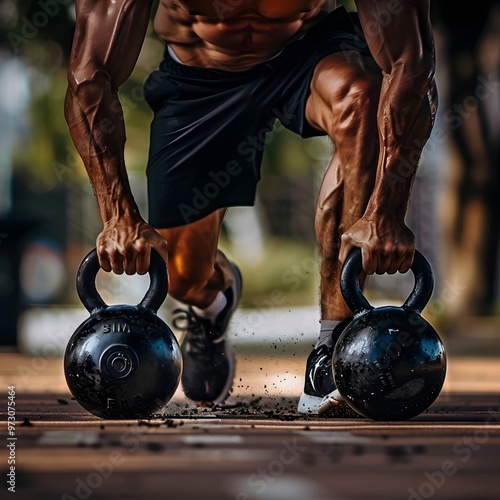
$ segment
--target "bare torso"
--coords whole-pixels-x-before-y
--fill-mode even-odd
[[[154,21],[154,27],[159,37],[168,43],[182,62],[189,65],[201,67],[210,67],[232,71],[242,71],[250,68],[273,57],[289,42],[304,32],[325,14],[335,8],[335,2],[327,0],[220,0],[216,1],[198,0],[161,0]]]

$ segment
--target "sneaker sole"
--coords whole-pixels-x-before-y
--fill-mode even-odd
[[[337,398],[341,397],[336,389],[335,391],[323,397],[318,396],[314,396],[304,393],[300,397],[297,409],[298,413],[312,415],[324,415],[342,417],[360,417],[357,413],[349,407],[345,401]]]
[[[318,409],[323,399],[322,397],[315,396],[309,395],[303,392],[299,400],[297,411],[303,414],[319,414]]]

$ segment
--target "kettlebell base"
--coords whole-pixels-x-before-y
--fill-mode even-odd
[[[64,358],[64,370],[68,387],[75,398],[87,411],[101,418],[110,419],[125,419],[148,418],[161,411],[171,398],[179,385],[182,365],[182,358],[176,338],[168,327],[156,314],[139,306],[115,305],[96,312],[77,329],[69,341]]]
[[[351,407],[360,414],[374,420],[389,420],[394,421],[410,419],[425,411],[437,398],[444,383],[446,372],[446,355],[444,347],[437,333],[418,312],[390,306],[386,306],[358,315],[343,333],[336,346],[332,361],[334,368],[335,382],[342,396]]]

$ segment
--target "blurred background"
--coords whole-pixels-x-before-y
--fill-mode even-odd
[[[79,262],[92,247],[102,226],[85,170],[71,143],[63,113],[67,65],[74,27],[73,0],[0,0],[0,345],[46,355],[61,353],[73,329],[88,316],[76,297],[74,278]],[[472,3],[432,0],[432,10],[437,48],[437,78],[441,103],[434,131],[425,149],[413,192],[408,224],[416,234],[417,247],[429,258],[436,274],[436,290],[426,313],[444,336],[466,351],[470,345],[497,346],[500,333],[499,310],[500,158],[500,1],[477,0]],[[245,284],[243,300],[245,319],[239,315],[240,326],[233,327],[241,337],[273,339],[290,333],[306,335],[307,342],[313,342],[317,329],[318,276],[313,219],[316,197],[324,171],[334,150],[328,139],[318,138],[303,140],[288,131],[278,122],[268,141],[256,208],[230,209],[223,231],[222,248],[241,265]],[[126,163],[137,202],[147,218],[145,172],[151,112],[144,100],[142,86],[147,75],[159,65],[164,47],[150,28],[135,70],[120,92],[127,128]],[[148,278],[98,274],[98,288],[107,303],[137,303],[148,286]],[[402,302],[413,285],[412,275],[371,278],[367,292],[372,302]],[[170,300],[160,313],[169,319]],[[339,1],[352,10],[355,3]]]

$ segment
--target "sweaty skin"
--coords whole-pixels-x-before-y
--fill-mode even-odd
[[[327,57],[316,67],[305,115],[311,125],[326,132],[335,143],[337,152],[325,176],[318,204],[316,226],[322,258],[322,319],[340,319],[349,313],[338,291],[338,275],[341,264],[353,247],[362,247],[363,270],[369,274],[408,270],[413,260],[414,239],[404,220],[413,180],[422,148],[432,128],[436,101],[434,90],[434,50],[428,0],[357,0],[357,6],[363,30],[374,61],[338,53]],[[76,0],[77,23],[68,74],[69,80],[65,112],[73,140],[83,160],[95,192],[104,227],[97,239],[99,260],[103,270],[131,274],[148,272],[150,247],[156,248],[166,261],[170,257],[171,295],[201,308],[210,303],[217,292],[227,286],[231,279],[215,262],[218,233],[224,212],[219,211],[198,222],[177,228],[155,230],[142,219],[131,192],[124,163],[125,128],[117,91],[133,70],[146,33],[152,0]],[[246,70],[274,56],[291,41],[306,31],[335,7],[335,2],[316,0],[160,0],[153,25],[159,37],[169,44],[182,62],[189,65],[236,71]],[[205,260],[193,257],[194,263],[208,261],[208,267],[195,268],[188,260],[196,242],[208,234]],[[193,272],[193,278],[186,277],[185,270]]]
[[[201,0],[182,1],[172,0],[161,0],[154,21],[154,28],[159,37],[169,44],[182,62],[193,66],[217,68],[229,71],[243,71],[267,60],[275,55],[294,38],[301,35],[306,29],[320,19],[329,9],[326,0],[248,1],[216,2]]]

